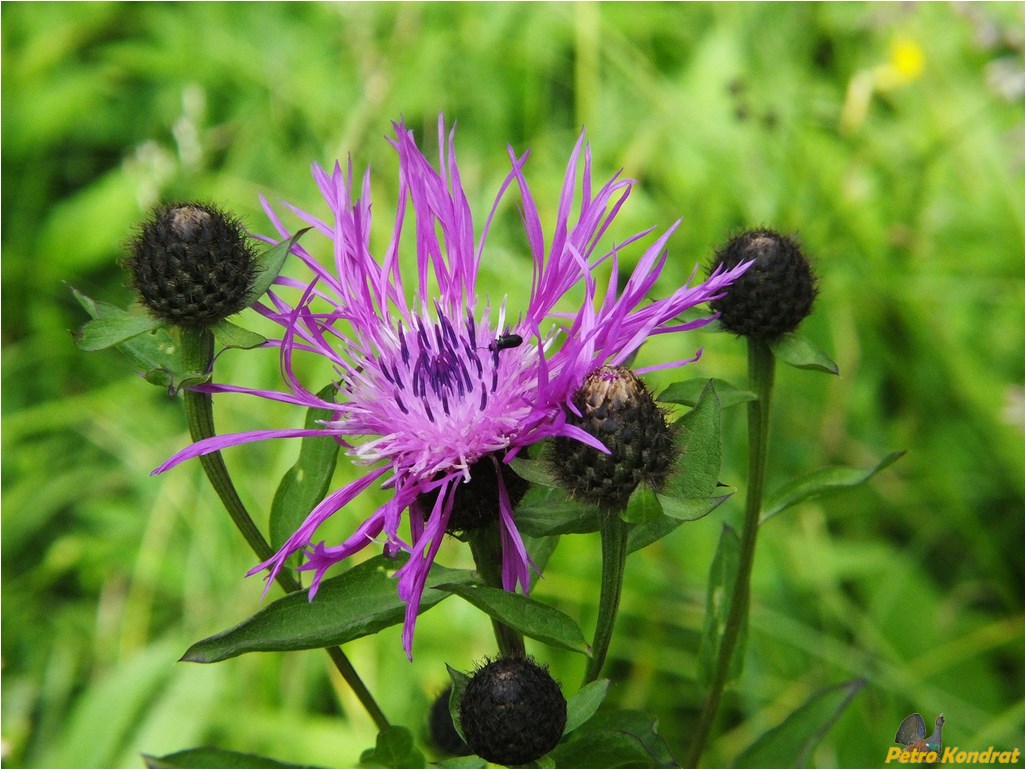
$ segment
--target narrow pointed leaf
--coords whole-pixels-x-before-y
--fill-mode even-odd
[[[770,344],[770,348],[777,359],[796,368],[819,371],[835,375],[840,373],[837,365],[828,354],[805,337],[797,333],[791,332],[782,335]]]
[[[76,339],[77,346],[83,351],[90,352],[101,350],[118,345],[141,334],[152,331],[162,326],[164,323],[148,315],[132,315],[123,311],[119,314],[112,314],[106,317],[96,318],[84,324]]]
[[[185,371],[180,345],[174,340],[166,327],[159,325],[149,333],[141,333],[116,345],[117,349],[129,357],[148,382],[168,389],[172,395],[182,386],[182,382],[203,382],[203,374]],[[69,286],[73,294],[86,311],[95,319],[103,319],[126,315],[139,316],[107,303],[99,302]]]
[[[697,520],[707,515],[733,495],[733,490],[726,493],[705,498],[680,498],[658,495],[662,510],[666,517],[676,520],[680,523]]]
[[[530,581],[530,587],[532,591],[543,573],[548,562],[559,543],[559,535],[536,537],[532,537],[521,533],[531,562],[536,566],[538,570],[531,570]]]
[[[818,470],[787,483],[768,497],[765,503],[761,518],[763,522],[783,511],[801,502],[830,491],[854,487],[860,485],[904,455],[905,450],[889,453],[874,466],[870,468],[835,467]]]
[[[662,513],[632,527],[628,537],[628,551],[633,552],[667,535],[683,523],[703,517],[729,497],[718,484],[722,455],[722,414],[716,389],[712,381],[707,381],[696,405],[676,423],[678,457],[675,466],[664,487],[656,496]]]
[[[468,675],[446,664],[446,668],[452,682],[449,703],[450,716],[454,727],[457,733],[464,742],[466,742],[466,738],[463,732],[459,712],[459,707],[468,683],[470,679]]]
[[[707,384],[712,381],[722,409],[741,403],[756,400],[757,396],[750,391],[739,388],[725,380],[717,378],[697,378],[673,383],[657,397],[657,401],[693,406],[697,404]]]
[[[567,700],[567,720],[563,735],[568,734],[588,721],[596,712],[605,698],[610,684],[609,679],[599,679],[584,686]]]
[[[549,754],[555,768],[634,768],[657,767],[640,739],[628,732],[614,729],[589,731],[586,737],[576,738],[580,733],[573,734],[569,740],[556,746]]]
[[[310,228],[305,228],[298,231],[289,239],[281,242],[257,255],[258,271],[245,302],[247,307],[261,298],[270,287],[282,269],[285,261],[291,249]]]
[[[722,420],[720,403],[714,386],[710,381],[706,386],[696,406],[676,423],[679,456],[674,470],[671,474],[661,494],[668,497],[695,498],[706,498],[713,494],[718,482],[722,456]]]
[[[526,596],[491,587],[466,584],[441,585],[437,588],[456,594],[496,620],[519,631],[524,635],[552,646],[586,654],[590,654],[590,649],[579,626],[566,614],[555,608]]]
[[[639,550],[671,533],[687,521],[694,521],[707,515],[729,498],[731,493],[698,500],[690,499],[659,497],[664,514],[643,524],[633,526],[629,532],[627,548],[629,553]]]
[[[223,349],[231,348],[246,349],[256,348],[266,343],[266,338],[261,335],[241,327],[226,320],[223,320],[211,328],[217,347]]]
[[[548,756],[560,768],[670,767],[678,767],[665,741],[657,730],[657,721],[653,716],[634,710],[604,710],[597,713],[583,725],[565,738]]]
[[[760,737],[734,761],[733,767],[745,768],[774,767],[807,767],[814,749],[842,714],[845,709],[866,683],[862,678],[821,690],[784,720],[780,725],[769,730]]]
[[[406,604],[398,597],[394,572],[404,564],[408,556],[402,554],[394,559],[376,556],[336,577],[323,581],[314,600],[310,602],[306,591],[297,591],[276,600],[237,626],[192,645],[182,657],[182,661],[211,663],[255,651],[287,651],[339,645],[403,622]],[[472,571],[449,569],[436,564],[431,570],[420,606],[421,613],[446,598],[450,592],[437,590],[438,584],[461,585],[478,579]]]
[[[307,766],[288,763],[270,758],[211,747],[201,747],[176,752],[159,757],[143,754],[142,757],[147,768],[302,768]]]
[[[313,508],[325,497],[336,466],[339,445],[331,436],[307,436],[301,441],[298,460],[283,476],[272,503],[270,519],[271,548],[278,549],[302,523]],[[329,410],[310,408],[307,413],[304,428],[311,429],[320,427],[318,420],[331,420],[334,414]],[[329,384],[316,395],[323,400],[331,401],[337,389],[334,384]]]
[[[699,681],[708,687],[712,679],[720,653],[721,644],[732,602],[734,588],[739,568],[740,550],[740,539],[731,527],[724,525],[720,540],[711,566],[707,594],[707,602],[703,635],[699,646],[698,667]],[[740,636],[734,650],[728,674],[728,681],[736,678],[740,673],[743,657],[745,630],[748,622],[745,618]]]

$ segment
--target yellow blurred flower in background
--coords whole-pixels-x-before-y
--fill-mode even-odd
[[[865,120],[873,94],[876,92],[892,90],[906,85],[918,79],[924,71],[926,57],[922,46],[913,38],[901,35],[897,35],[891,40],[887,62],[857,71],[850,80],[840,118],[840,125],[842,132],[849,133],[857,129]]]

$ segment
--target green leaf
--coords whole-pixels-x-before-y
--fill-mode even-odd
[[[703,517],[730,498],[732,493],[699,500],[659,497],[665,514],[652,521],[642,524],[633,526],[628,534],[628,553],[632,553],[653,543],[675,530],[686,521],[693,521]]]
[[[725,494],[704,498],[678,498],[662,495],[658,495],[662,510],[666,517],[675,520],[679,523],[697,520],[707,515],[733,495],[733,490]]]
[[[518,529],[521,533],[534,537],[563,534],[575,534],[595,532],[599,530],[599,512],[597,508],[574,500],[562,489],[533,485],[516,509],[515,518]]]
[[[168,389],[171,395],[187,385],[204,382],[208,377],[203,373],[187,371],[183,360],[181,347],[166,327],[159,326],[148,333],[139,334],[117,345],[116,348],[131,359],[148,382]],[[73,294],[86,311],[95,319],[107,319],[129,315],[140,317],[110,304],[96,301],[74,288],[69,286]]]
[[[516,457],[509,464],[513,471],[522,478],[533,484],[537,484],[547,487],[559,487],[558,483],[550,471],[548,465],[543,460],[530,459],[522,457]],[[548,442],[542,442],[542,455],[548,452]]]
[[[393,575],[405,562],[409,555],[401,554],[393,560],[377,555],[336,577],[323,581],[314,600],[310,602],[306,591],[298,591],[280,598],[237,626],[196,643],[187,650],[182,661],[212,663],[250,652],[263,651],[287,651],[339,645],[403,622],[406,605],[399,599]],[[460,585],[472,582],[477,577],[472,571],[448,569],[437,564],[431,570],[420,606],[420,613],[447,597],[450,592],[435,590],[439,584]]]
[[[437,588],[456,594],[496,620],[519,631],[524,635],[552,646],[586,654],[590,654],[590,649],[579,626],[568,615],[553,607],[523,595],[491,587],[465,584],[439,584]]]
[[[460,757],[452,757],[432,762],[431,766],[441,768],[452,768],[458,770],[464,769],[469,770],[475,770],[482,769],[487,767],[487,762],[481,758],[475,755],[469,755]]]
[[[537,571],[532,570],[530,577],[530,590],[534,588],[544,571],[545,567],[559,543],[559,535],[545,536],[537,538],[521,533],[529,557],[532,563],[537,567]]]
[[[667,497],[692,498],[705,498],[712,495],[717,486],[722,457],[722,417],[720,404],[715,387],[710,380],[706,386],[696,406],[680,419],[675,426],[677,433],[678,461],[661,494]]]
[[[568,734],[588,721],[597,711],[607,694],[610,682],[606,679],[600,679],[584,686],[567,700],[567,720],[563,735]]]
[[[870,468],[835,467],[818,470],[787,483],[770,495],[766,500],[761,517],[762,522],[799,503],[829,491],[854,487],[863,483],[880,471],[889,466],[905,454],[905,449],[888,454],[874,466]]]
[[[605,730],[603,731],[589,731],[586,739],[582,738],[557,745],[549,754],[556,768],[637,768],[652,767],[651,758],[641,740],[629,733],[617,730]],[[577,738],[577,732],[572,737]]]
[[[648,484],[642,483],[635,488],[630,497],[626,509],[620,512],[620,516],[623,521],[633,524],[641,524],[653,521],[660,517],[663,513],[657,496]]]
[[[307,436],[301,441],[298,460],[283,476],[273,499],[270,516],[271,548],[278,549],[302,523],[315,506],[325,497],[335,469],[340,446],[331,436]],[[320,427],[318,421],[333,419],[332,410],[310,408],[307,413],[304,428],[311,429]],[[329,384],[316,395],[324,401],[331,401],[338,388],[333,384]]]
[[[745,768],[772,767],[808,767],[812,752],[841,715],[845,709],[866,683],[862,678],[821,690],[785,719],[782,723],[763,734],[735,760],[733,766]]]
[[[757,396],[751,391],[738,388],[726,380],[715,378],[697,378],[673,383],[657,397],[657,401],[693,406],[697,404],[708,383],[712,382],[723,409],[737,404],[756,400]]]
[[[466,743],[466,738],[462,730],[459,708],[463,695],[470,680],[469,676],[447,664],[446,667],[452,683],[452,687],[450,692],[449,707],[450,715],[454,728],[462,740]]]
[[[311,766],[298,765],[260,756],[211,747],[201,747],[176,752],[159,757],[143,754],[142,757],[147,768],[298,768]]]
[[[288,240],[284,240],[272,247],[257,255],[258,270],[245,302],[246,307],[250,306],[262,297],[270,287],[282,269],[289,252],[298,241],[310,228],[305,228],[298,231]]]
[[[152,331],[162,326],[163,322],[148,315],[133,315],[123,311],[117,313],[109,312],[121,310],[108,304],[108,315],[87,322],[76,336],[76,344],[82,351],[91,352],[101,350],[118,345],[141,334]]]
[[[703,517],[729,497],[718,484],[722,453],[722,414],[716,390],[712,381],[707,381],[696,406],[676,423],[677,462],[664,487],[656,496],[663,513],[633,527],[628,536],[628,551],[632,552],[646,546],[667,535],[683,523]]]
[[[251,349],[259,347],[267,341],[262,335],[243,328],[226,320],[222,320],[211,328],[217,346],[222,349],[232,348],[245,349]]]
[[[770,347],[775,357],[781,361],[797,368],[814,370],[836,375],[840,373],[837,365],[828,354],[802,335],[792,332],[782,335],[770,343]]]
[[[364,751],[360,759],[360,766],[366,768],[423,768],[426,763],[424,755],[414,745],[413,736],[407,727],[393,725],[378,733],[375,748]]]
[[[665,741],[657,732],[657,720],[648,714],[631,710],[599,711],[585,724],[566,737],[548,756],[555,762],[556,767],[583,768],[650,767],[677,767],[674,759]]]
[[[706,686],[710,684],[719,659],[721,644],[731,606],[740,561],[740,541],[732,528],[725,525],[711,566],[707,594],[707,602],[703,634],[699,648],[699,681]],[[746,617],[742,622],[742,629],[735,647],[728,674],[728,681],[738,677],[743,660],[744,640],[747,623]]]

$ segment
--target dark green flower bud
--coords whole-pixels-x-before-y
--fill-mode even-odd
[[[566,702],[558,684],[544,668],[525,658],[503,658],[487,664],[474,673],[467,685],[459,707],[461,725],[467,741],[474,752],[488,761],[506,765],[520,765],[536,760],[554,748],[561,739],[567,720]]]
[[[144,223],[132,244],[126,265],[143,303],[155,317],[175,325],[192,328],[208,327],[245,308],[257,270],[255,252],[239,221],[214,207],[194,202],[167,206],[157,209],[150,220]]]
[[[611,451],[608,455],[571,438],[555,438],[550,463],[554,475],[573,496],[607,509],[622,510],[637,485],[643,482],[658,490],[663,487],[676,459],[676,452],[673,429],[667,425],[664,413],[656,404],[650,391],[629,368],[604,366],[588,375],[572,402],[582,415],[568,414],[568,420],[601,441]]]
[[[810,313],[816,294],[815,279],[808,261],[803,255],[797,241],[770,230],[758,229],[745,232],[731,239],[716,255],[711,269],[721,266],[727,270],[749,260],[755,261],[726,291],[725,296],[711,302],[710,307],[720,314],[720,321],[726,329],[739,335],[769,341],[794,330]]]
[[[450,712],[449,705],[452,689],[451,687],[440,694],[433,704],[429,716],[429,736],[432,744],[442,752],[454,756],[466,756],[472,753],[471,749],[455,729]]]

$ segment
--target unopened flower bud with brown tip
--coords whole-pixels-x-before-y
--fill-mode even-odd
[[[710,269],[730,269],[744,262],[752,261],[751,267],[727,289],[724,296],[710,303],[711,309],[720,314],[720,322],[726,329],[739,335],[769,341],[794,330],[811,311],[816,292],[815,278],[808,262],[796,240],[768,229],[754,229],[732,238],[718,251]]]
[[[602,442],[610,450],[607,454],[573,439],[560,437],[554,440],[550,463],[554,475],[573,496],[605,509],[622,510],[639,483],[646,483],[658,491],[663,487],[676,459],[677,452],[672,428],[668,426],[663,412],[656,404],[650,391],[632,371],[624,367],[603,366],[589,374],[572,400],[580,415],[568,414],[568,420]]]
[[[475,672],[468,682],[460,703],[459,712],[462,729],[469,745],[476,754],[490,762],[507,765],[521,765],[535,760],[547,753],[559,743],[566,725],[567,704],[558,684],[543,667],[526,658],[512,657],[492,661]]]
[[[257,271],[255,252],[239,220],[212,206],[196,203],[185,203],[160,207],[142,226],[133,241],[126,265],[143,304],[156,318],[181,327],[194,328],[208,327],[245,308]]]

